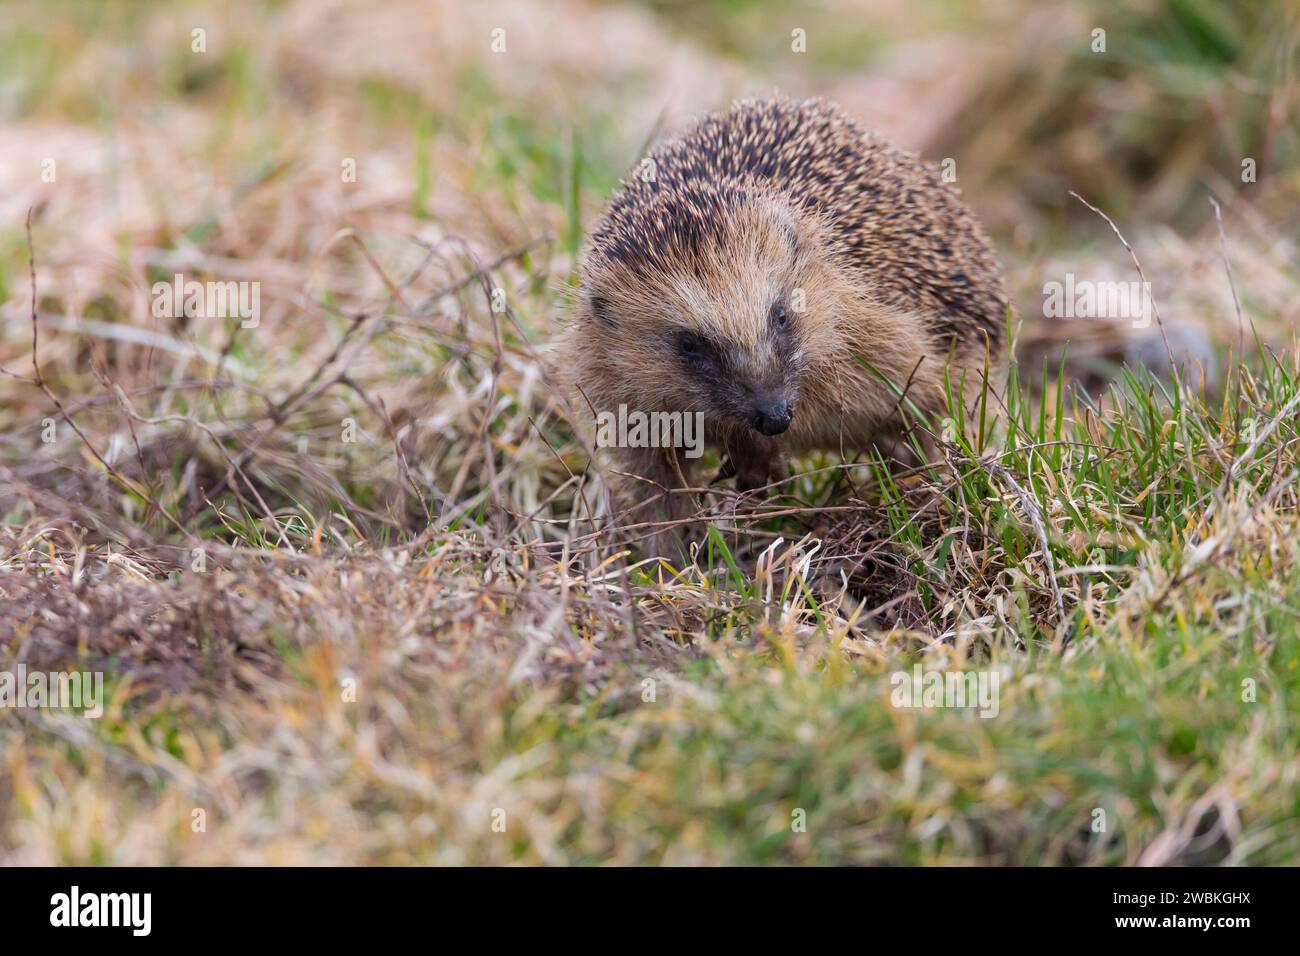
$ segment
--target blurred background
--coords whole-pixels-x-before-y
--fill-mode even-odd
[[[264,282],[299,287],[336,263],[314,259],[339,228],[460,236],[486,256],[545,235],[554,237],[554,271],[564,273],[603,200],[652,139],[736,97],[771,92],[834,97],[855,116],[937,163],[951,158],[960,187],[994,235],[1023,307],[1057,268],[1052,257],[1108,256],[1119,248],[1103,223],[1067,195],[1073,189],[1108,212],[1151,260],[1158,294],[1172,318],[1223,319],[1226,289],[1199,280],[1221,270],[1210,196],[1224,204],[1243,297],[1254,318],[1295,327],[1295,286],[1273,270],[1293,265],[1300,143],[1296,119],[1297,5],[1293,0],[1248,4],[1177,0],[964,3],[906,0],[559,2],[407,0],[379,4],[321,1],[209,4],[10,1],[0,47],[0,297],[10,318],[25,295],[23,217],[36,207],[59,314],[126,322],[122,285],[140,278],[161,250],[200,249],[206,256],[261,262]],[[356,159],[356,183],[341,182],[340,162]]]
[[[35,862],[1219,862],[1227,851],[1184,850],[1210,802],[1234,828],[1239,807],[1254,830],[1234,846],[1233,861],[1294,862],[1296,773],[1284,697],[1245,718],[1233,703],[1239,676],[1262,683],[1296,673],[1279,652],[1266,680],[1228,637],[1294,626],[1294,564],[1276,544],[1245,543],[1230,573],[1260,584],[1271,618],[1234,591],[1212,591],[1129,628],[1108,580],[1088,583],[1088,620],[1114,622],[1103,646],[1114,656],[1060,655],[1062,679],[1046,668],[997,722],[901,717],[879,690],[910,647],[948,653],[958,666],[974,637],[1054,617],[1029,533],[1002,522],[999,552],[950,559],[945,536],[935,573],[954,599],[923,607],[913,569],[923,570],[948,531],[885,549],[865,507],[817,559],[856,561],[879,614],[868,633],[843,591],[772,622],[769,609],[690,571],[668,582],[629,577],[624,601],[554,558],[582,529],[599,525],[599,481],[569,426],[543,365],[548,343],[562,322],[581,244],[619,177],[694,116],[769,91],[825,96],[953,175],[993,237],[1015,301],[1016,355],[1035,381],[1042,366],[1088,387],[1166,354],[1154,328],[1043,316],[1043,287],[1066,277],[1136,279],[1129,252],[1088,200],[1113,220],[1140,258],[1174,348],[1204,371],[1210,393],[1230,354],[1292,343],[1300,325],[1300,2],[1225,3],[1218,0],[121,0],[0,1],[0,577],[2,651],[34,666],[109,661],[110,712],[92,733],[74,719],[0,723],[0,854]],[[1191,459],[1206,463],[1238,439],[1180,445],[1155,403],[1130,414],[1148,427],[1116,461],[1147,488],[1108,487],[1089,513],[1137,576],[1131,592],[1168,594],[1159,556],[1182,554],[1184,497],[1157,516],[1158,483],[1208,501]],[[186,280],[257,283],[261,321],[157,315],[153,285]],[[1081,827],[1096,806],[1115,806],[1130,829],[1094,841]],[[849,491],[825,475],[795,490],[816,503]],[[790,837],[790,806],[820,807],[809,836]],[[511,806],[511,836],[501,841],[484,824],[494,806]],[[664,681],[658,708],[640,707],[644,674]],[[1092,539],[1064,540],[1072,562],[1092,564]],[[1057,484],[1040,474],[1024,483],[1056,508]],[[196,805],[223,821],[206,838],[191,825]],[[340,701],[340,679],[360,682],[360,707]],[[1147,453],[1170,433],[1170,466]],[[989,646],[1019,666],[1019,641]],[[1201,645],[1170,621],[1203,628]],[[834,610],[839,632],[813,626]]]

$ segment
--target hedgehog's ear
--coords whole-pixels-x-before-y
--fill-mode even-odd
[[[607,298],[597,295],[592,295],[589,300],[592,313],[599,324],[612,330],[615,326],[615,322],[611,306]]]

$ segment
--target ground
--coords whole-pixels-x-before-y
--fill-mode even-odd
[[[1283,864],[1300,860],[1300,520],[1300,397],[1296,7],[1232,13],[1190,0],[1119,13],[1103,5],[1006,3],[978,18],[941,3],[421,3],[11,4],[0,58],[0,672],[102,672],[103,716],[51,708],[0,708],[0,860],[19,863],[674,863]],[[565,316],[580,247],[610,190],[655,139],[699,113],[770,89],[826,96],[938,165],[950,160],[965,197],[993,234],[1015,299],[1011,381],[971,426],[946,432],[934,467],[892,472],[868,456],[803,458],[784,494],[739,520],[725,490],[712,501],[713,529],[689,562],[643,563],[611,526],[604,465],[576,437],[546,351]],[[1047,283],[1138,279],[1135,256],[1158,308],[1148,324],[1045,316]],[[183,278],[257,283],[258,320],[164,314],[156,287]],[[993,708],[906,706],[913,680],[960,671],[997,688]]]

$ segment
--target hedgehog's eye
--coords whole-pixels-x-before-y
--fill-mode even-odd
[[[770,320],[775,327],[780,330],[786,329],[790,323],[790,316],[786,307],[781,303],[777,303],[772,306],[770,313]]]
[[[694,333],[687,331],[678,333],[676,340],[677,348],[681,355],[690,359],[697,359],[703,357],[705,350],[705,344],[702,338]]]

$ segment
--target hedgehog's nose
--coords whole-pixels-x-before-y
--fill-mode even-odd
[[[792,420],[793,410],[788,401],[778,396],[761,396],[754,402],[751,424],[753,428],[766,436],[773,436],[786,432]]]

